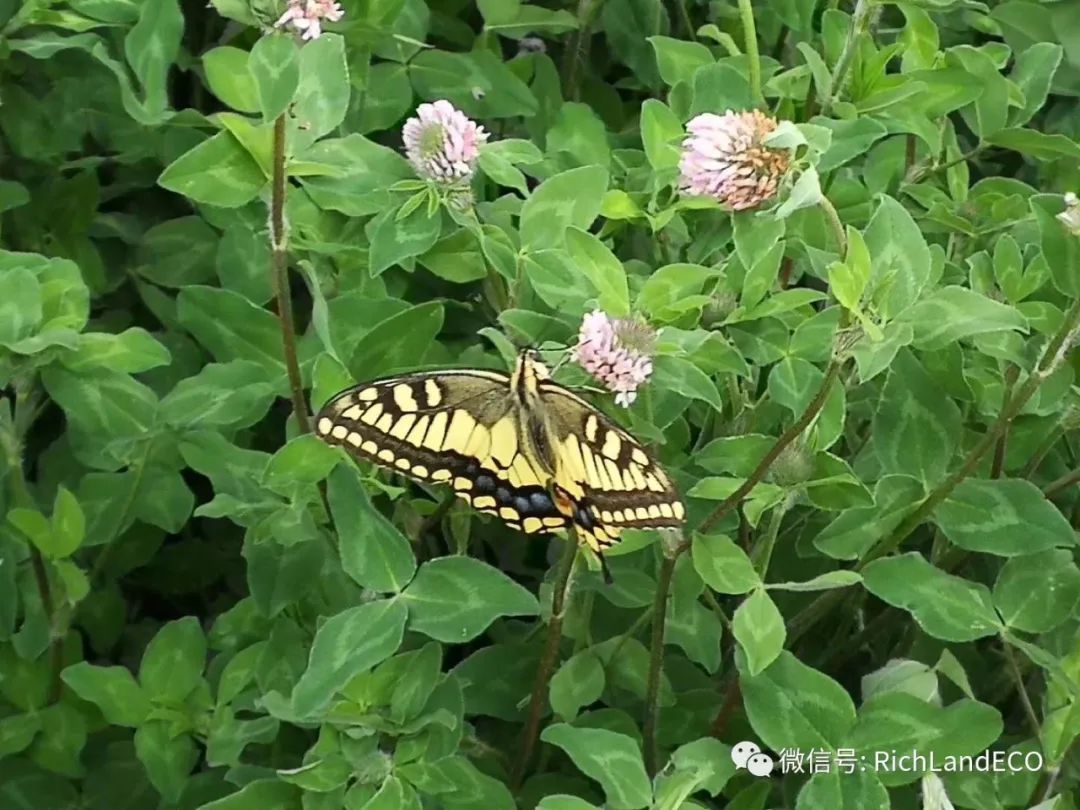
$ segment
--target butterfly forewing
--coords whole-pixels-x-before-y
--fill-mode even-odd
[[[497,516],[510,525],[528,532],[554,531],[567,523],[548,493],[549,474],[528,455],[527,444],[521,440],[519,422],[506,375],[480,369],[406,375],[369,382],[343,391],[331,399],[316,417],[316,431],[326,442],[343,447],[355,455],[418,481],[446,484],[477,510]]]

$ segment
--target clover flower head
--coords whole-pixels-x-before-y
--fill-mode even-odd
[[[1055,216],[1065,227],[1071,234],[1080,237],[1080,199],[1074,192],[1067,192],[1064,196],[1065,210]]]
[[[616,403],[627,408],[636,398],[637,389],[648,380],[653,370],[652,360],[657,334],[648,324],[638,318],[612,318],[599,309],[584,316],[572,355],[575,362],[615,394]]]
[[[759,111],[735,112],[728,110],[722,115],[703,113],[690,120],[687,125],[688,136],[683,142],[680,163],[680,191],[690,195],[711,197],[735,211],[756,207],[774,195],[789,165],[789,151],[767,147],[764,143],[765,138],[777,128],[777,121]]]
[[[439,100],[432,103],[421,104],[416,111],[416,116],[407,120],[402,131],[407,159],[422,178],[446,185],[469,181],[472,177],[480,148],[490,137],[487,132],[446,100]]]
[[[323,21],[338,22],[344,15],[344,10],[336,0],[289,0],[287,9],[277,21],[273,27],[281,27],[289,24],[300,33],[303,40],[313,40],[321,37]]]

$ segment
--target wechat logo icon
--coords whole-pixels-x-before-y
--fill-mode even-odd
[[[751,741],[741,741],[731,749],[731,758],[737,769],[744,769],[754,776],[759,777],[769,777],[774,767],[774,760],[767,754],[762,752],[759,746]]]

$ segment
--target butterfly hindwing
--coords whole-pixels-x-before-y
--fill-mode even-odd
[[[418,481],[446,484],[479,511],[495,515],[511,526],[532,533],[564,528],[566,521],[548,493],[548,476],[529,458],[523,442],[506,375],[481,369],[412,374],[377,380],[345,390],[331,399],[316,417],[316,431],[328,443],[344,447],[350,453]]]
[[[574,501],[574,521],[595,550],[602,550],[616,543],[623,528],[653,528],[676,527],[683,523],[684,508],[666,472],[636,440],[592,405],[556,383],[544,382],[540,387],[556,444],[556,482]]]

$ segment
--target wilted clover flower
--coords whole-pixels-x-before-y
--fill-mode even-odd
[[[321,36],[322,30],[322,21],[338,22],[344,15],[344,11],[340,4],[334,0],[289,0],[288,6],[285,12],[275,23],[275,27],[280,27],[288,24],[301,33],[301,38],[305,40],[314,40]]]
[[[480,146],[487,142],[488,133],[446,100],[439,100],[432,103],[421,104],[417,109],[416,116],[408,119],[403,128],[403,139],[408,159],[421,177],[442,184],[451,184],[471,179]]]
[[[651,357],[655,348],[656,332],[642,320],[627,318],[612,318],[602,311],[596,309],[583,317],[577,343],[573,349],[573,360],[615,394],[615,402],[627,408],[635,400],[637,388],[646,382],[653,370]]]
[[[1074,192],[1067,192],[1064,196],[1065,210],[1055,216],[1065,227],[1071,234],[1080,237],[1080,200]]]
[[[781,179],[788,168],[790,157],[787,151],[766,147],[762,141],[778,126],[776,120],[756,110],[736,113],[728,109],[723,116],[704,112],[687,123],[688,137],[684,140],[680,162],[680,191],[691,195],[712,197],[733,210],[741,210],[755,207],[775,194]]]

